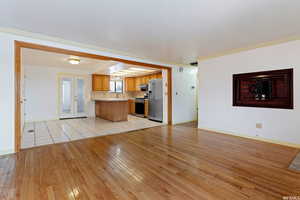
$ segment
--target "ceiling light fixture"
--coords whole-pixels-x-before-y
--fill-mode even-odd
[[[129,70],[139,71],[150,72],[154,71],[156,70],[146,69],[141,68],[137,68],[131,67],[133,68],[129,68]]]
[[[70,64],[76,65],[80,63],[80,59],[78,58],[69,58],[68,60]]]
[[[127,74],[136,73],[143,73],[143,72],[131,70],[122,70],[118,72],[123,73],[129,73]]]

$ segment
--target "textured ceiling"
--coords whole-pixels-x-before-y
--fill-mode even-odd
[[[200,56],[206,56],[229,50],[253,45],[264,42],[300,35],[299,21],[300,17],[300,0],[293,0],[206,0],[153,0],[149,1],[133,0],[128,1],[120,0],[88,0],[84,1],[64,0],[45,0],[41,1],[31,0],[22,1],[14,0],[2,0],[0,10],[1,15],[0,26],[19,29],[42,34],[122,52],[139,57],[170,63],[188,63],[194,61]]]
[[[114,72],[118,72],[123,70],[127,70],[131,68],[137,68],[143,70],[143,69],[148,70],[153,70],[152,73],[160,70],[133,65],[129,65],[113,61],[104,61],[93,59],[82,57],[75,57],[80,59],[80,63],[77,65],[73,65],[68,62],[68,59],[75,56],[42,51],[30,49],[22,49],[22,65],[25,66],[49,67],[60,68],[73,69],[77,70],[84,71],[91,74],[95,73],[102,74],[112,75]],[[139,74],[134,73],[130,73],[124,76],[144,75],[152,72],[141,71],[137,73]]]

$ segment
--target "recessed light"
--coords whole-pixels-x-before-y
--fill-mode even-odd
[[[80,63],[80,59],[78,58],[69,58],[68,60],[70,64],[76,65]]]

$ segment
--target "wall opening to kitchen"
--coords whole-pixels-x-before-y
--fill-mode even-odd
[[[168,70],[147,67],[108,60],[91,59],[83,57],[32,49],[23,48],[22,52],[21,73],[21,123],[22,131],[20,144],[22,149],[49,144],[64,142],[80,139],[147,128],[155,126],[160,126],[168,123]]]

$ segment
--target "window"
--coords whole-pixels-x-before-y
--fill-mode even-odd
[[[111,80],[110,83],[110,92],[118,93],[122,93],[123,91],[123,81],[121,80]]]

